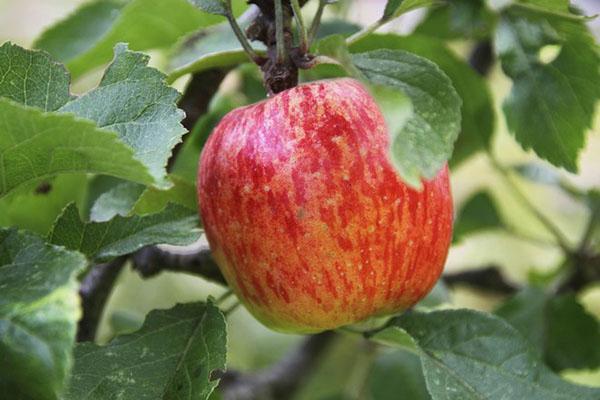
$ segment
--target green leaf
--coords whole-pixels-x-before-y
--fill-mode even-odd
[[[86,259],[80,254],[45,244],[38,236],[12,229],[0,229],[0,324],[0,368],[2,372],[0,379],[0,392],[16,399],[59,399],[66,385],[72,363],[71,349],[75,341],[76,324],[80,315],[76,276],[86,265]]]
[[[419,358],[416,354],[404,351],[396,351],[392,352],[387,352],[377,357],[370,371],[367,382],[368,392],[373,400],[396,400],[400,399],[421,400],[430,400]]]
[[[539,14],[513,12],[506,12],[497,29],[495,40],[496,50],[500,57],[505,73],[513,79],[513,86],[509,95],[504,102],[503,107],[509,129],[524,149],[532,149],[541,157],[572,172],[577,171],[578,154],[585,144],[585,132],[591,127],[595,105],[600,96],[600,53],[594,39],[580,21],[574,21],[553,17],[542,18]],[[546,64],[540,57],[540,52],[545,45],[561,44],[560,54],[552,61]]]
[[[431,36],[444,40],[466,38],[472,38],[483,39],[489,36],[494,24],[495,16],[485,5],[485,0],[453,0],[441,7],[432,8],[424,19],[413,32],[417,34]]]
[[[461,100],[448,77],[433,63],[416,55],[400,50],[383,49],[353,55],[353,62],[371,83],[401,90],[412,101],[413,115],[400,131],[391,132],[391,158],[403,178],[409,183],[415,186],[419,186],[421,177],[433,178],[451,156],[454,143],[459,133],[461,116],[460,112]]]
[[[221,68],[230,67],[250,61],[228,23],[215,26],[192,34],[181,43],[174,52],[174,54],[170,61],[170,68],[169,81],[173,81],[180,77],[189,73],[195,73],[214,68]],[[254,44],[253,48],[259,52],[263,51],[266,48],[261,44]],[[242,28],[248,27],[249,21],[241,21],[241,17],[239,23]]]
[[[136,159],[131,149],[120,141],[115,133],[97,128],[91,121],[80,119],[72,115],[51,113],[46,113],[38,109],[23,106],[5,99],[0,99],[0,151],[2,155],[0,163],[0,198],[18,186],[38,179],[66,173],[94,173],[110,175],[150,185],[153,181],[145,166]]]
[[[0,46],[0,96],[24,105],[40,108],[45,111],[53,111],[59,108],[69,100],[69,75],[63,65],[54,61],[47,53],[36,51],[27,50],[8,42]]]
[[[504,224],[490,195],[486,192],[478,192],[467,200],[459,212],[454,227],[454,240],[458,241],[466,236],[483,231],[493,229],[502,228]]]
[[[147,66],[149,57],[141,53],[129,51],[126,45],[120,44],[115,47],[115,59],[106,71],[98,87],[82,96],[68,103],[59,110],[63,112],[72,112],[82,117],[96,121],[98,126],[117,131],[121,139],[134,150],[136,157],[148,167],[152,175],[160,185],[165,186],[165,167],[171,154],[171,149],[179,142],[186,131],[180,123],[185,114],[177,108],[176,103],[180,94],[164,82],[165,76],[157,70]]]
[[[405,13],[409,11],[413,10],[417,8],[426,7],[436,4],[441,2],[438,0],[388,0],[384,12],[382,19],[384,21],[388,21],[392,19],[396,18]]]
[[[67,174],[41,181],[33,181],[29,184],[22,186],[0,200],[0,226],[15,227],[27,230],[45,236],[57,217],[69,203],[74,202],[82,204],[87,191],[87,177],[83,174]]]
[[[147,187],[134,182],[124,181],[120,181],[113,184],[115,185],[97,197],[90,210],[90,221],[103,222],[108,221],[117,215],[122,216],[127,216],[131,211],[134,205]]]
[[[469,310],[446,310],[427,313],[409,312],[391,321],[391,329],[403,329],[412,337],[418,347],[427,386],[432,400],[479,400],[483,399],[496,400],[513,399],[542,400],[596,400],[600,395],[600,389],[587,388],[569,383],[561,379],[544,366],[535,352],[524,338],[513,328],[501,319],[492,315]]]
[[[226,343],[226,329],[224,317],[213,304],[192,303],[179,305],[169,310],[157,310],[150,313],[141,329],[133,334],[118,337],[106,346],[100,346],[90,343],[78,344],[75,350],[75,363],[70,388],[64,399],[69,400],[118,398],[122,400],[155,399],[207,399],[218,383],[218,374],[225,369]]]
[[[196,213],[180,206],[171,205],[162,211],[148,216],[115,217],[107,222],[83,222],[75,205],[71,204],[65,209],[63,213],[57,220],[48,236],[49,242],[64,246],[69,249],[79,251],[94,260],[107,260],[122,255],[131,253],[145,246],[157,244],[188,245],[199,239],[198,217]]]
[[[166,190],[162,190],[152,187],[148,187],[139,198],[134,205],[133,212],[137,214],[147,214],[158,211],[165,208],[169,202],[181,205],[197,213],[198,207],[196,186],[192,183],[182,178],[172,175],[171,179],[173,186]]]
[[[495,120],[495,113],[492,98],[486,81],[481,77],[468,65],[447,48],[442,41],[434,38],[419,35],[401,36],[390,34],[384,35],[374,34],[365,37],[351,46],[350,51],[355,52],[362,52],[382,48],[408,51],[430,60],[437,64],[450,79],[462,101],[461,131],[455,144],[454,152],[450,161],[454,165],[461,163],[477,152],[489,148],[494,130]]]
[[[552,297],[539,288],[527,288],[516,295],[501,306],[495,313],[506,320],[526,337],[551,368],[557,371],[568,369],[594,369],[600,367],[600,323],[580,305],[574,295],[570,294]]]
[[[225,0],[188,0],[189,2],[197,7],[206,13],[219,15],[226,16],[228,13],[227,5]]]
[[[135,51],[169,47],[185,35],[201,27],[205,27],[220,21],[220,17],[212,16],[202,12],[185,0],[134,0],[130,1],[112,0],[98,0],[83,5],[70,16],[46,30],[34,44],[36,48],[45,49],[60,61],[66,64],[75,79],[92,69],[110,61],[113,47],[120,42],[127,42]]]

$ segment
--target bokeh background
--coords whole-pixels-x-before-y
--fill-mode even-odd
[[[115,333],[133,329],[141,324],[146,313],[152,309],[172,307],[175,303],[202,300],[209,295],[217,297],[223,292],[222,288],[191,276],[171,273],[164,273],[150,280],[143,280],[128,270],[123,273],[111,298],[103,320],[100,336],[101,341],[109,340]],[[493,264],[502,266],[510,279],[523,282],[531,271],[550,271],[560,260],[560,254],[555,248],[531,243],[505,233],[491,231],[470,237],[452,247],[445,270],[454,272]],[[504,219],[522,232],[535,237],[551,239],[543,227],[515,200],[491,167],[487,158],[482,155],[472,158],[452,171],[452,184],[456,210],[473,193],[485,188],[493,195]],[[229,365],[241,369],[254,369],[265,366],[278,359],[298,340],[298,336],[277,334],[261,326],[240,306],[229,318]],[[8,40],[27,48],[45,28],[69,14],[85,0],[0,0],[0,44]],[[344,385],[350,393],[357,389],[352,387],[366,371],[355,350],[359,340],[349,334],[331,350],[321,368],[300,395],[298,399],[312,399],[326,396],[333,386]],[[547,186],[521,181],[521,186],[533,202],[575,241],[581,234],[588,215],[585,208],[557,190]],[[500,109],[501,102],[510,89],[510,84],[497,65],[489,77],[498,113],[494,150],[498,158],[506,165],[532,161],[543,163],[529,153],[523,151],[507,131]],[[580,159],[580,173],[575,175],[560,171],[570,181],[583,188],[600,187],[600,117],[597,118]],[[359,24],[366,24],[379,18],[386,0],[346,0],[345,11],[350,20]],[[459,287],[450,293],[452,307],[469,307],[485,310],[492,310],[501,299]],[[581,293],[580,300],[591,313],[600,319],[600,284]],[[423,14],[417,10],[381,29],[408,33]],[[568,379],[600,387],[600,371],[565,372]],[[600,0],[571,1],[590,15],[600,14]],[[96,71],[75,84],[74,91],[79,92],[95,85],[100,76]],[[596,37],[600,37],[600,18],[595,18],[590,25]],[[452,49],[465,55],[471,46],[457,42]],[[154,65],[161,66],[161,55],[152,53]],[[338,368],[342,364],[349,368]]]

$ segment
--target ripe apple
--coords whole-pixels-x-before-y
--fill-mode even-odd
[[[198,179],[198,196],[204,227],[216,261],[230,286],[256,318],[273,329],[288,332],[313,333],[361,321],[369,317],[394,313],[410,307],[427,294],[441,274],[451,240],[452,205],[447,166],[442,167],[435,179],[424,181],[422,191],[415,190],[404,183],[389,160],[389,137],[384,119],[376,102],[360,83],[350,78],[314,82],[290,89],[262,102],[235,110],[225,116],[208,139],[200,159]]]

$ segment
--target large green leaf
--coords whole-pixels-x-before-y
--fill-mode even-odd
[[[137,400],[142,399],[207,399],[218,383],[218,374],[225,369],[226,343],[226,330],[224,317],[213,304],[194,303],[174,306],[171,310],[160,310],[151,312],[140,330],[132,334],[118,337],[106,346],[100,346],[90,343],[78,344],[75,350],[75,363],[70,388],[64,399],[70,400],[105,399]]]
[[[591,127],[596,102],[600,97],[600,53],[594,39],[589,33],[582,22],[555,17],[543,17],[538,14],[510,10],[505,13],[498,26],[495,38],[496,50],[500,57],[503,69],[513,80],[513,87],[503,106],[509,129],[524,149],[532,149],[541,157],[570,171],[576,171],[578,155],[585,142],[585,133]],[[539,57],[543,46],[560,44],[561,48],[558,57],[548,63]]]
[[[172,205],[160,212],[146,216],[116,217],[106,222],[83,222],[75,205],[71,204],[65,209],[63,213],[57,220],[48,236],[48,240],[52,243],[64,246],[69,249],[77,250],[84,254],[90,259],[104,260],[133,252],[147,245],[161,244],[184,245],[189,245],[199,238],[201,231],[198,227],[198,217],[196,213],[184,207]]]
[[[594,369],[600,367],[600,325],[597,320],[584,309],[571,294],[553,297],[538,288],[527,288],[502,305],[495,313],[505,319],[525,336],[544,359],[549,366],[558,371],[565,369]]]
[[[177,108],[176,103],[180,94],[164,82],[165,76],[157,70],[147,66],[149,57],[141,53],[129,51],[126,45],[120,44],[115,47],[115,59],[106,71],[98,87],[61,107],[60,111],[74,113],[79,116],[93,120],[101,127],[113,130],[119,133],[120,138],[134,150],[136,157],[146,165],[155,179],[165,186],[165,167],[171,154],[171,149],[179,142],[186,131],[180,123],[185,114]]]
[[[45,49],[59,60],[65,63],[75,78],[92,69],[110,61],[113,47],[119,42],[126,42],[135,50],[144,50],[169,47],[185,35],[201,27],[210,25],[220,21],[221,17],[214,16],[204,13],[185,0],[133,0],[129,1],[113,0],[98,0],[83,5],[71,15],[64,20],[46,30],[34,44],[36,48]]]
[[[146,188],[145,186],[134,182],[126,181],[115,181],[113,186],[109,188],[98,196],[93,203],[90,209],[89,216],[91,221],[100,222],[108,221],[117,215],[126,216],[131,212],[132,208]]]
[[[542,400],[597,400],[600,395],[600,389],[587,388],[569,383],[554,374],[542,363],[537,354],[517,331],[501,319],[492,315],[468,310],[447,310],[427,313],[411,312],[394,319],[386,330],[398,331],[393,335],[388,335],[386,342],[392,345],[394,337],[400,341],[399,347],[406,348],[407,334],[411,336],[420,357],[428,389],[433,400],[498,400],[513,399]]]
[[[0,98],[0,198],[20,185],[42,178],[64,173],[95,173],[111,175],[147,184],[154,182],[146,167],[134,157],[133,151],[120,141],[116,133],[100,129],[90,121],[84,120],[68,114],[46,113],[36,108],[26,107],[8,100]]]
[[[46,244],[37,236],[12,229],[0,229],[0,371],[0,392],[5,398],[26,399],[59,399],[67,382],[72,363],[71,349],[75,340],[76,323],[80,315],[77,290],[76,275],[86,266],[86,259],[80,254]]]
[[[382,35],[374,34],[367,36],[350,46],[351,52],[363,52],[383,48],[408,51],[430,60],[437,64],[451,80],[454,87],[462,100],[462,108],[461,131],[456,142],[451,161],[454,166],[465,160],[477,151],[489,148],[495,124],[495,117],[493,104],[488,86],[485,80],[481,77],[469,66],[446,47],[442,41],[435,38],[418,35],[402,36],[390,34]]]
[[[0,97],[7,98],[21,104],[40,108],[45,111],[53,111],[59,108],[69,100],[69,82],[70,78],[68,73],[63,65],[53,60],[47,53],[36,51],[27,50],[8,42],[0,46]]]
[[[391,132],[391,157],[403,178],[413,185],[418,186],[421,178],[433,178],[451,156],[454,143],[457,138],[460,128],[461,115],[460,111],[461,100],[449,79],[439,67],[423,58],[401,50],[382,49],[363,53],[354,54],[352,58],[356,66],[373,84],[394,88],[403,92],[412,101],[413,113],[402,129]]]
[[[483,39],[488,37],[493,27],[495,16],[485,5],[486,0],[455,0],[447,2],[444,6],[430,9],[427,15],[423,20],[415,29],[414,33],[421,35],[432,36],[444,40],[467,38],[472,38]]]

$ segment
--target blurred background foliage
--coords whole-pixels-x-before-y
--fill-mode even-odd
[[[170,307],[176,303],[202,300],[209,296],[218,297],[224,289],[193,276],[164,272],[151,280],[144,280],[129,269],[122,274],[106,309],[99,333],[100,341],[105,342],[118,333],[134,330],[140,326],[146,313],[153,309]],[[494,265],[500,266],[511,281],[524,283],[533,272],[542,274],[552,271],[561,260],[561,251],[556,247],[533,242],[497,229],[491,229],[456,242],[451,249],[445,272],[454,272]],[[490,194],[499,210],[499,216],[508,227],[516,227],[525,235],[549,241],[553,240],[547,231],[512,195],[485,154],[472,157],[452,170],[452,184],[456,211],[475,193],[485,190]],[[275,333],[260,325],[240,306],[229,318],[229,365],[242,370],[251,370],[268,365],[281,357],[300,337]],[[356,346],[369,346],[353,335],[347,335],[336,343],[313,378],[299,395],[299,399],[325,398],[340,394],[333,389],[344,386],[349,397],[364,389],[356,386],[361,375],[368,374],[369,357],[374,357],[369,351],[357,352]],[[75,10],[85,0],[0,0],[0,43],[8,40],[28,48],[37,36],[46,28]],[[590,212],[586,207],[556,187],[522,179],[517,183],[536,206],[555,222],[574,243],[582,234]],[[497,110],[496,126],[493,142],[494,152],[503,165],[514,165],[532,162],[544,166],[543,161],[522,149],[508,132],[501,111],[501,102],[510,90],[510,81],[503,75],[498,62],[488,77]],[[388,352],[379,356],[374,368],[373,379],[385,379],[386,373],[393,377],[383,386],[371,381],[366,383],[387,392],[377,394],[378,399],[398,398],[398,393],[416,397],[425,385],[412,382],[395,387],[389,381],[399,382],[398,377],[405,374],[400,369],[418,363],[417,358],[408,353]],[[561,177],[582,189],[600,187],[600,112],[580,158],[580,172],[576,175],[555,169]],[[383,0],[346,0],[326,12],[343,12],[351,22],[363,25],[376,20],[385,4]],[[504,298],[459,287],[450,291],[448,307],[468,307],[488,311],[494,310]],[[579,302],[592,314],[600,320],[600,285],[588,288],[579,294]],[[381,29],[409,33],[423,16],[423,10],[410,13]],[[562,372],[562,376],[577,382],[600,387],[600,371],[567,371]],[[226,104],[222,108],[259,99],[262,88],[255,88],[247,93],[257,93],[255,98],[240,99],[229,90],[225,81],[219,101]],[[73,91],[82,92],[96,85],[101,75],[99,70],[88,73],[74,83]],[[198,136],[206,135],[220,114],[218,100],[213,106],[214,113],[196,127]],[[600,14],[600,0],[580,0],[572,2],[588,15]],[[473,44],[458,40],[451,44],[452,50],[466,58]],[[74,190],[81,190],[80,177],[67,177],[54,184],[72,186]],[[151,64],[164,69],[166,61],[165,54],[153,51]],[[600,18],[589,22],[596,38],[600,37]],[[186,171],[185,164],[192,165],[195,159],[192,153],[190,158],[180,157],[181,169]],[[41,220],[37,229],[33,225],[32,230],[43,231],[52,221]],[[185,78],[174,83],[181,90],[185,85]],[[58,209],[64,206],[60,199],[53,199]],[[33,202],[30,209],[35,210],[36,206]]]

